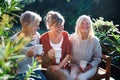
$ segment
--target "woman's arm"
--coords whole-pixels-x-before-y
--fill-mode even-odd
[[[70,55],[66,55],[66,56],[58,66],[61,68],[65,65],[63,64],[66,64],[70,57]]]
[[[101,62],[102,54],[101,46],[98,39],[96,37],[95,39],[95,46],[94,47],[92,60],[90,63],[93,67],[99,66],[97,65]]]

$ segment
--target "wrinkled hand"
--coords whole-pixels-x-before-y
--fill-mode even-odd
[[[36,60],[40,63],[42,63],[43,59],[42,61],[42,55],[36,55]]]
[[[50,49],[48,52],[48,56],[51,60],[52,59],[55,57],[55,53],[54,49]]]
[[[31,47],[27,52],[27,56],[29,57],[33,57],[34,55],[34,47]]]
[[[85,69],[80,66],[79,68],[81,72],[85,72]]]
[[[86,71],[90,70],[93,66],[91,64],[87,64],[87,68],[86,66],[85,71]]]
[[[53,72],[60,70],[60,67],[57,65],[52,65],[54,66],[50,66],[49,69]]]
[[[91,64],[87,64],[86,68],[79,67],[79,68],[81,72],[85,72],[92,68],[92,65]]]

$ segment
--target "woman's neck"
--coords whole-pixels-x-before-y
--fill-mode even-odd
[[[25,30],[21,31],[21,33],[23,33],[25,37],[28,37],[34,35],[30,32],[32,31],[23,31]]]
[[[63,34],[62,33],[58,34],[60,33],[56,33],[52,31],[49,31],[49,34],[54,37],[59,37]]]
[[[62,38],[62,34],[56,34],[50,31],[49,34],[49,39],[54,43],[59,43],[60,42]]]
[[[32,39],[33,35],[31,33],[27,33],[27,32],[22,31],[17,35],[23,37],[28,37]]]
[[[86,33],[85,33],[81,34],[82,41],[83,40],[89,39],[88,38],[88,34]]]

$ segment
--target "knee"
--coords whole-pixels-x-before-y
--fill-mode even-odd
[[[79,76],[78,74],[77,80],[87,80],[86,76],[81,74]]]
[[[68,71],[64,70],[62,70],[58,72],[58,76],[60,77],[60,80],[70,80],[70,76]]]
[[[72,80],[76,80],[77,76],[75,75],[71,75],[71,78]]]

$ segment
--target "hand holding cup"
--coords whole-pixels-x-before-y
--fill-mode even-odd
[[[85,69],[87,65],[87,61],[82,61],[84,60],[80,61],[80,66],[82,69],[83,71]]]
[[[55,53],[54,49],[50,49],[48,52],[48,56],[51,60],[52,59],[55,57]]]
[[[54,51],[55,49],[55,53],[56,63],[60,63],[60,61],[62,50],[61,48],[55,48]]]
[[[41,55],[43,52],[43,45],[41,44],[37,45],[34,46],[34,51],[36,55]]]

